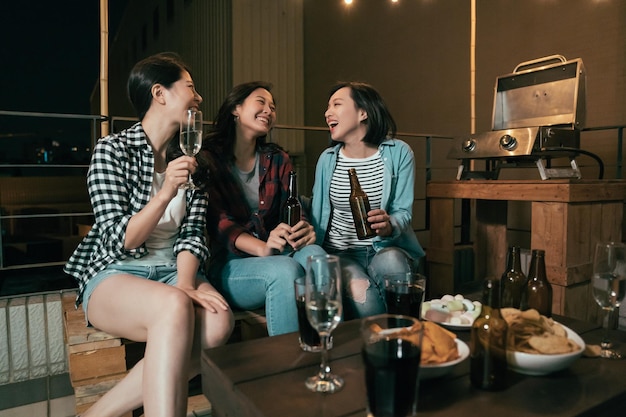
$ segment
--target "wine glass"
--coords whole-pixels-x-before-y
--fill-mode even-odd
[[[305,298],[307,317],[312,326],[320,334],[321,348],[321,364],[317,375],[307,378],[305,384],[308,389],[315,392],[333,393],[343,388],[344,382],[342,378],[331,373],[328,361],[328,343],[331,333],[340,322],[342,314],[341,273],[339,258],[333,255],[316,255],[308,257],[307,261]]]
[[[180,147],[183,153],[188,156],[194,156],[200,151],[202,140],[202,112],[194,109],[188,109],[185,112],[181,121],[180,128]],[[192,181],[191,173],[190,171],[188,180],[186,183],[182,184],[180,188],[194,190],[198,189]]]
[[[626,292],[626,244],[615,242],[601,242],[596,245],[593,268],[592,288],[595,300],[604,311],[605,315],[603,322],[604,323],[605,331],[601,344],[601,357],[612,359],[620,359],[622,355],[618,352],[612,349],[612,344],[610,340],[610,322],[611,316],[616,307],[619,307],[621,301],[624,297]]]

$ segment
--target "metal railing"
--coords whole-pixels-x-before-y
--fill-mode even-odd
[[[50,173],[62,172],[58,175],[77,175],[77,170],[82,170],[79,175],[84,175],[88,167],[88,155],[99,137],[100,125],[104,120],[109,120],[112,133],[121,130],[136,122],[136,118],[122,117],[107,118],[100,115],[86,115],[30,112],[0,111],[0,176],[26,176],[36,174],[40,176],[57,175]],[[32,155],[24,160],[11,160],[3,157],[2,141],[25,141],[30,140],[35,141],[49,125],[51,120],[67,123],[88,123],[79,130],[86,136],[81,139],[88,149],[82,149],[83,159],[77,158],[76,163],[56,162],[52,160],[36,160]],[[425,182],[432,180],[434,170],[443,170],[451,173],[449,178],[454,178],[456,166],[452,160],[448,166],[437,166],[433,161],[433,155],[443,152],[442,147],[449,147],[450,136],[434,134],[407,132],[398,132],[397,137],[409,141],[418,141],[421,151],[416,157],[416,166]],[[5,213],[5,202],[0,200],[0,248],[5,249],[7,232],[6,223],[12,221],[33,221],[37,219],[65,218],[70,219],[91,216],[92,212],[80,211],[63,211],[56,213]],[[284,125],[275,125],[276,136],[287,135],[291,132],[304,132],[305,145],[317,141],[324,143],[328,141],[328,129],[324,127]],[[623,132],[626,125],[606,126],[585,128],[584,132],[616,130],[616,178],[621,179],[623,166],[622,153]],[[7,265],[4,256],[0,256],[0,271],[14,269],[25,269],[55,265],[63,265],[65,260]],[[9,123],[4,123],[8,119],[20,119],[27,118],[31,121],[43,122],[41,131],[22,131],[20,127],[12,130]],[[64,135],[69,131],[71,136],[76,137],[76,128],[60,128],[51,134],[48,130],[43,136],[57,142],[66,139]],[[306,161],[307,156],[305,152],[294,156],[296,160],[300,159],[308,167],[313,167],[318,155],[308,157],[315,160]],[[428,222],[426,218],[416,231],[428,231]],[[426,208],[424,217],[427,217],[426,196],[418,197]],[[37,124],[30,122],[19,126],[31,126]],[[13,142],[11,147],[16,148]]]

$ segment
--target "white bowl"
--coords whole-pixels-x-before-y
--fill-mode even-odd
[[[459,356],[457,359],[439,364],[420,364],[419,379],[423,380],[426,379],[439,378],[451,372],[455,366],[467,358],[470,352],[468,345],[459,339],[455,339],[457,345]]]
[[[518,373],[529,375],[544,375],[568,368],[572,363],[580,357],[585,347],[585,344],[581,337],[572,330],[567,327],[562,325],[566,331],[570,339],[580,346],[580,349],[574,352],[563,354],[535,354],[513,351],[507,351],[507,361],[510,369]]]

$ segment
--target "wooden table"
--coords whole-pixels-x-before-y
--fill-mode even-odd
[[[345,379],[345,387],[338,393],[326,395],[309,392],[304,385],[304,380],[318,371],[320,355],[302,352],[299,347],[296,333],[253,340],[202,351],[202,370],[203,392],[212,404],[213,417],[314,417],[365,416],[366,397],[360,351],[359,320],[340,324],[334,334],[334,347],[331,351],[331,369]],[[489,392],[477,390],[469,385],[469,360],[460,363],[449,375],[442,378],[423,381],[420,386],[419,411],[421,416],[516,416],[617,416],[623,414],[623,405],[626,401],[626,360],[612,361],[594,358],[580,358],[567,370],[546,376],[525,376],[511,372],[511,385],[503,392]],[[559,321],[576,331],[588,343],[598,344],[602,333],[596,325],[557,316]],[[626,332],[614,331],[614,340],[619,341],[622,351],[626,354]],[[466,342],[469,338],[469,331],[459,331],[457,336]]]
[[[553,289],[553,313],[595,322],[599,311],[593,300],[590,289],[591,272],[595,243],[602,240],[620,241],[622,236],[624,201],[626,194],[626,180],[588,180],[562,179],[544,181],[532,180],[496,180],[434,181],[427,184],[426,195],[430,202],[430,240],[427,250],[427,258],[429,270],[429,292],[432,297],[460,292],[455,283],[455,277],[464,266],[455,261],[455,251],[467,249],[458,247],[455,235],[455,200],[466,199],[475,203],[475,219],[470,248],[473,252],[475,280],[480,281],[489,276],[500,277],[505,270],[507,246],[507,202],[512,201],[526,201],[531,203],[530,249],[545,249],[546,272]]]

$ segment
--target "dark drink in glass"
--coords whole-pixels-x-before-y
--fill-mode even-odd
[[[415,318],[402,316],[381,315],[363,319],[362,332],[365,339],[362,351],[362,357],[365,368],[365,380],[369,415],[376,417],[416,416],[418,400],[419,374],[419,369],[421,354],[421,346],[422,326]],[[412,332],[411,336],[406,333],[399,337],[402,332]]]
[[[425,297],[425,293],[426,281],[425,277],[417,273],[412,273],[408,273],[388,274],[384,276],[385,290],[385,298],[388,314],[395,314],[406,315],[420,319],[421,315],[421,307]]]
[[[294,281],[295,297],[295,301],[297,310],[299,333],[299,342],[301,349],[307,352],[321,352],[321,340],[318,332],[313,328],[308,319],[305,306],[305,277],[299,277]],[[328,338],[328,349],[332,348],[333,341],[332,336]]]
[[[320,350],[321,346],[320,338],[318,333],[311,325],[307,317],[305,306],[305,298],[304,295],[296,298],[296,303],[298,315],[299,336],[301,348],[306,351],[316,352]]]
[[[420,286],[416,284],[400,283],[395,283],[385,289],[385,297],[387,305],[387,313],[394,314],[408,315],[413,317],[420,318],[420,314],[422,302],[424,295],[424,289]]]

